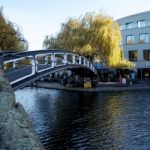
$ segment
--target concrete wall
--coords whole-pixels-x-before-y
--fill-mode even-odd
[[[32,126],[31,122],[26,113],[24,109],[20,104],[15,102],[15,96],[13,91],[9,84],[9,83],[6,78],[3,77],[3,71],[4,70],[0,69],[0,150],[42,150],[44,149],[39,139]]]

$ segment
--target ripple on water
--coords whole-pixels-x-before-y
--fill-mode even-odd
[[[149,143],[150,135],[150,97],[148,91],[132,92],[121,92],[117,93],[113,92],[93,93],[77,92],[72,92],[44,89],[25,88],[16,92],[16,97],[18,102],[22,103],[27,112],[32,120],[34,126],[43,144],[47,150],[52,149],[67,149],[94,150],[98,150],[100,149],[105,150],[109,149],[110,150],[124,149],[125,150],[148,150],[150,147],[150,141]]]

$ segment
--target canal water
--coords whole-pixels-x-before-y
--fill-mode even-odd
[[[46,150],[71,150],[137,150],[150,150],[150,91],[124,92],[99,92],[95,93],[81,92],[74,92],[57,90],[45,89],[26,88],[16,92],[16,97],[17,101],[21,103],[24,107],[32,121],[35,128]]]

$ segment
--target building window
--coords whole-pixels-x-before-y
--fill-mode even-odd
[[[149,41],[149,36],[146,32],[146,34],[140,34],[140,38],[139,36],[140,40],[139,38],[140,42],[139,40],[140,44],[148,43]]]
[[[141,20],[137,22],[138,26],[138,28],[145,27],[146,25],[146,24],[145,20]]]
[[[129,29],[136,28],[136,24],[132,22],[128,23],[126,23],[126,29]]]
[[[129,60],[130,61],[137,61],[138,55],[138,54],[137,50],[130,50],[132,51],[128,51],[128,54],[129,58],[128,56]]]
[[[133,44],[134,42],[134,35],[127,35],[126,40],[128,45],[129,44]]]
[[[144,61],[150,61],[150,50],[143,50],[143,57]]]
[[[146,21],[146,25],[144,26],[150,26],[150,21]]]

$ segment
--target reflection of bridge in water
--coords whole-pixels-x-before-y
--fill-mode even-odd
[[[71,51],[59,50],[41,50],[37,51],[19,52],[18,53],[10,52],[1,52],[0,61],[4,69],[5,75],[9,80],[11,85],[12,86],[14,90],[25,87],[27,85],[32,83],[37,80],[50,74],[58,71],[67,69],[68,70],[72,70],[79,73],[84,73],[86,76],[90,74],[96,74],[97,72],[95,68],[91,62],[86,58],[75,53],[69,52]]]

